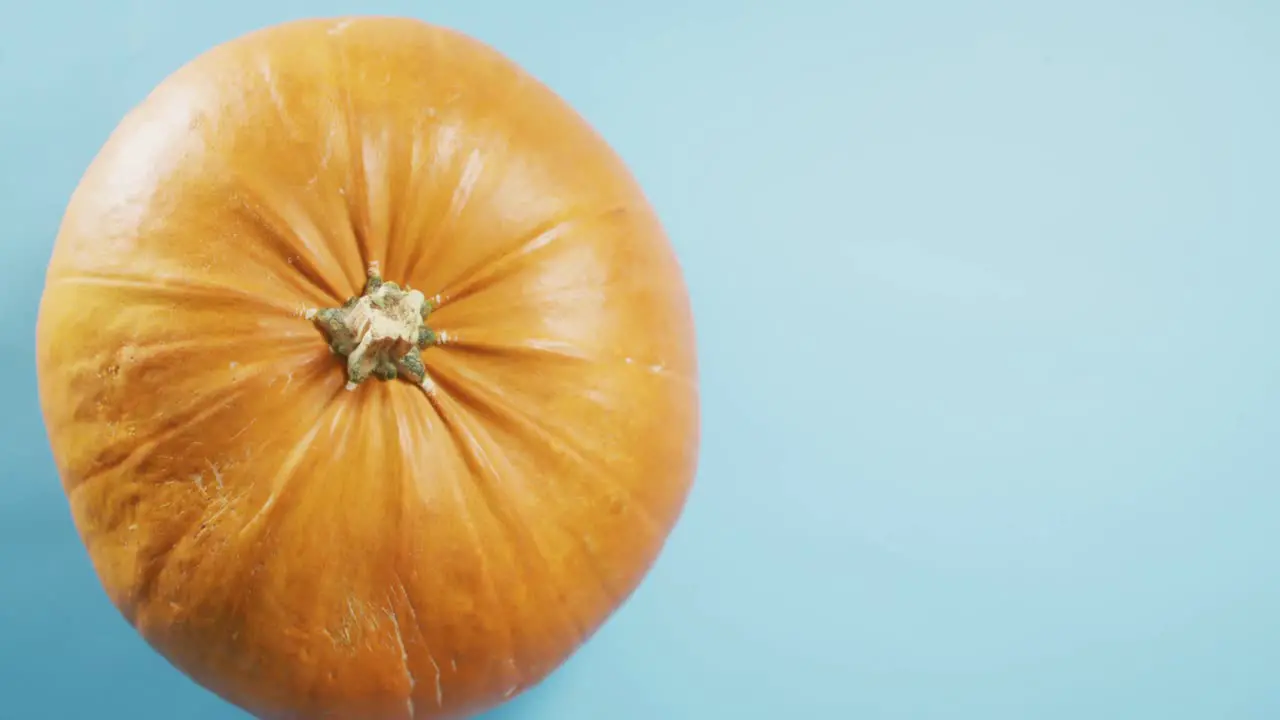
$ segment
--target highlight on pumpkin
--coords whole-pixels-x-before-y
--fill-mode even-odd
[[[425,323],[433,306],[421,291],[386,281],[381,277],[379,263],[370,262],[363,294],[349,298],[340,308],[309,309],[304,316],[316,324],[325,337],[334,353],[346,359],[348,377],[347,390],[353,390],[371,376],[387,381],[405,377],[429,392],[433,387],[420,353],[438,342],[438,335]]]

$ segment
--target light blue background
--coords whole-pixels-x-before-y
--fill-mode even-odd
[[[650,580],[598,637],[547,683],[492,717],[507,720],[670,720],[717,718],[1222,720],[1280,718],[1280,4],[1263,0],[1028,2],[711,1],[375,2],[228,0],[216,2],[10,2],[0,25],[0,364],[8,406],[0,425],[0,719],[228,720],[243,717],[181,677],[141,643],[106,602],[72,528],[39,421],[31,341],[44,264],[70,191],[111,128],[164,74],[215,43],[278,20],[353,12],[412,14],[465,30],[513,56],[575,104],[629,160],[668,224],[687,271],[700,327],[706,441],[699,481],[684,519]]]

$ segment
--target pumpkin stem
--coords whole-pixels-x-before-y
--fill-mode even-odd
[[[402,376],[429,390],[431,384],[421,357],[421,351],[437,343],[438,337],[425,323],[433,305],[422,292],[382,280],[377,262],[368,267],[368,278],[362,295],[351,298],[339,308],[308,310],[305,317],[314,322],[325,336],[332,351],[346,360],[348,377],[347,389],[352,390],[371,376],[384,380],[392,380]]]

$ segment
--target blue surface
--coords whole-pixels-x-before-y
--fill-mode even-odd
[[[685,517],[651,579],[595,640],[547,683],[493,716],[505,720],[674,720],[711,718],[1272,720],[1280,716],[1280,140],[1280,6],[1272,2],[918,2],[668,0],[623,4],[586,0],[421,3],[248,0],[92,3],[54,0],[9,4],[0,23],[0,350],[9,408],[0,420],[0,719],[230,720],[243,717],[184,679],[141,643],[105,600],[72,528],[39,421],[31,343],[43,269],[66,201],[83,169],[122,114],[177,65],[219,41],[286,18],[360,11],[418,15],[478,35],[522,63],[574,103],[628,159],[664,217],[685,263],[699,321],[705,409],[704,462]]]

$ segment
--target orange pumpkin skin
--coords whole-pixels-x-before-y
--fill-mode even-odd
[[[121,123],[86,173],[69,204],[51,260],[37,328],[40,397],[51,446],[78,529],[109,598],[155,649],[202,685],[260,718],[460,719],[498,704],[544,678],[596,630],[641,581],[678,518],[694,476],[699,439],[694,328],[680,270],[655,213],[619,159],[579,116],[544,86],[486,46],[453,32],[403,18],[352,18],[295,22],[259,31],[209,51],[170,77]],[[420,291],[435,306],[426,321],[439,340],[421,352],[427,383],[371,378],[347,390],[348,371],[306,311],[337,306],[362,293],[368,265],[377,262],[385,279]]]

